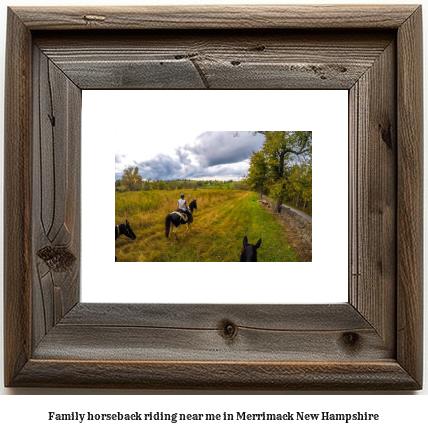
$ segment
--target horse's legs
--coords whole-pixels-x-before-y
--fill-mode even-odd
[[[190,223],[188,223],[187,226],[184,236],[186,236],[188,231],[189,231],[190,227]]]
[[[169,235],[168,238],[173,236],[174,235],[175,235],[176,228],[172,221],[170,223]]]
[[[177,232],[180,226],[179,224],[178,226],[174,226],[171,233],[172,236],[172,234],[175,235],[177,241],[179,240],[176,232]]]

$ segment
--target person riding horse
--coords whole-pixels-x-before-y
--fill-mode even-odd
[[[185,234],[186,235],[190,227],[190,225],[193,221],[193,213],[196,208],[197,210],[197,200],[193,199],[190,203],[188,207],[184,198],[183,194],[180,201],[179,199],[178,206],[182,208],[180,208],[167,215],[165,221],[165,235],[167,239],[171,231],[172,235],[173,233],[178,241],[178,238],[176,232],[180,225],[187,224],[187,228]],[[173,225],[175,228],[174,230]]]
[[[185,195],[183,193],[181,194],[180,195],[180,199],[178,199],[177,204],[177,211],[186,216],[185,219],[186,222],[190,217],[191,219],[191,213],[188,208],[186,200],[184,199]]]

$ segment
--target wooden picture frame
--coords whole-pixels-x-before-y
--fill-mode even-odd
[[[422,388],[422,224],[423,215],[422,40],[422,6],[331,6],[94,7],[40,8],[13,7],[8,9],[6,76],[5,161],[5,386],[218,389],[343,389],[384,389],[413,390]],[[98,88],[195,89],[348,89],[349,100],[349,302],[335,305],[252,305],[86,304],[80,302],[80,128],[81,90]]]

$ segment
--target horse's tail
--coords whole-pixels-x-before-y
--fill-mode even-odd
[[[167,215],[165,222],[165,235],[167,239],[170,231],[171,221],[172,218],[170,213],[169,215]]]

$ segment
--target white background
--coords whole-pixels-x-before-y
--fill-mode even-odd
[[[348,281],[348,207],[347,203],[348,187],[348,91],[327,91],[169,91],[83,91],[82,150],[83,171],[82,206],[82,302],[231,303],[335,303],[347,301]],[[112,232],[114,221],[114,189],[109,187],[113,182],[114,156],[118,146],[106,138],[118,130],[136,129],[134,140],[141,135],[135,125],[143,120],[150,129],[161,131],[165,128],[178,129],[190,121],[207,131],[296,130],[313,130],[313,262],[285,263],[251,263],[114,263]],[[115,125],[111,110],[130,112],[124,118],[129,121],[124,125]],[[152,114],[158,112],[154,107],[160,92],[166,102],[162,119]],[[191,278],[195,285],[181,285],[179,292],[175,284],[178,277],[186,282]],[[95,195],[93,188],[94,161],[97,168],[97,190]],[[96,220],[97,236],[92,232],[94,216],[99,216]],[[198,225],[197,212],[192,226]]]
[[[319,430],[331,433],[340,432],[359,433],[363,430],[367,432],[384,432],[423,431],[426,427],[427,389],[428,375],[425,368],[425,386],[422,392],[417,392],[406,395],[402,393],[393,393],[386,397],[381,393],[362,393],[352,392],[339,395],[332,393],[322,396],[301,393],[294,397],[292,392],[285,391],[261,396],[261,392],[251,397],[232,392],[225,394],[209,391],[201,396],[193,396],[191,391],[181,396],[173,396],[178,392],[170,391],[168,396],[161,396],[164,392],[155,393],[155,396],[147,396],[144,391],[125,391],[66,389],[1,389],[2,378],[0,378],[0,426],[4,431],[41,430],[46,433],[71,432],[85,432],[92,433],[96,429],[125,430],[130,433],[140,433],[155,428],[164,432],[172,428],[176,432],[218,432],[220,426],[216,424],[188,424],[179,426],[157,425],[153,426],[103,424],[78,426],[71,422],[62,424],[47,422],[47,412],[92,411],[139,411],[143,412],[154,411],[220,412],[259,411],[283,412],[288,410],[313,412],[328,411],[334,412],[367,411],[380,413],[382,420],[378,423],[369,423],[347,424],[341,423],[293,425],[254,423],[221,425],[223,432],[236,432],[237,428],[253,430],[269,430],[269,432],[295,432],[299,429],[305,432]],[[9,0],[8,5],[22,5],[119,4],[119,0],[76,0],[72,2],[49,1],[45,0],[19,1]],[[3,83],[4,71],[4,51],[6,20],[6,10],[4,6],[0,10],[0,75]],[[377,0],[364,2],[353,0],[352,3],[405,3],[412,4],[416,2],[402,0],[398,2]],[[160,2],[152,0],[148,4],[179,4],[183,2],[173,0]],[[234,0],[236,4],[263,3],[262,1]],[[327,3],[326,1],[309,0],[297,2],[301,4]],[[0,142],[3,147],[3,123],[0,121]],[[188,4],[202,3],[207,4],[220,3],[215,1],[192,2],[188,0]],[[144,4],[144,1],[127,0],[126,4]],[[425,36],[424,59],[428,58],[427,51],[428,44]],[[428,24],[425,12],[424,17],[424,28],[428,30]],[[3,101],[3,87],[0,85],[0,101]],[[428,332],[425,324],[425,349],[427,340]],[[0,117],[3,118],[3,105],[0,104]],[[424,101],[428,101],[425,84]],[[106,396],[91,397],[91,394],[101,394]],[[348,2],[332,1],[328,3],[350,3]],[[273,0],[264,3],[281,3]],[[0,353],[0,364],[4,356]],[[428,308],[425,300],[425,313]],[[43,395],[38,397],[24,395],[35,395]],[[3,311],[0,305],[0,316]],[[4,323],[0,321],[0,329]],[[424,109],[425,117],[428,110]],[[4,248],[1,241],[0,249]],[[4,330],[0,330],[1,337]],[[425,64],[425,77],[427,69]]]

